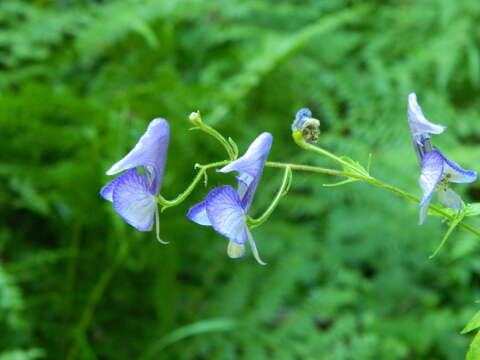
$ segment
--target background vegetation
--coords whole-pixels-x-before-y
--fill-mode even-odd
[[[226,158],[216,141],[200,133],[189,132],[188,113],[200,109],[205,121],[236,140],[242,153],[260,131],[270,131],[275,139],[269,159],[332,167],[331,161],[301,151],[290,138],[290,124],[298,108],[308,106],[322,123],[321,146],[364,162],[372,153],[372,175],[417,194],[419,171],[406,124],[406,95],[414,90],[429,119],[448,126],[448,130],[434,142],[465,168],[479,170],[480,5],[478,0],[385,0],[366,1],[344,0],[107,0],[0,0],[0,359],[299,359],[354,360],[462,359],[472,338],[458,333],[479,307],[479,239],[459,228],[435,260],[427,260],[447,227],[431,216],[423,227],[417,226],[418,206],[382,190],[358,183],[331,189],[321,185],[339,180],[320,175],[295,173],[293,187],[268,223],[253,231],[267,267],[258,266],[251,256],[234,262],[226,257],[226,240],[208,228],[196,226],[184,217],[186,210],[209,191],[201,187],[181,206],[169,209],[161,216],[162,238],[171,242],[167,247],[157,243],[153,233],[140,233],[123,222],[97,193],[108,180],[105,171],[131,148],[153,117],[166,117],[171,124],[172,136],[162,193],[169,199],[184,189],[194,174],[193,165]],[[260,213],[269,203],[280,182],[282,170],[266,169],[252,210]],[[480,201],[479,184],[455,187],[467,201]],[[235,181],[232,176],[210,173],[209,186]]]

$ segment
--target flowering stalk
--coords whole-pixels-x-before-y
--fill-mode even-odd
[[[361,181],[364,181],[387,190],[401,196],[411,200],[418,204],[421,200],[416,196],[391,185],[385,183],[369,175],[368,176],[359,175],[348,172],[332,169],[306,165],[288,163],[274,162],[266,162],[265,166],[269,167],[282,168],[288,167],[294,170],[318,173],[345,177]],[[455,221],[457,217],[450,214],[438,207],[430,204],[429,209],[451,221]],[[476,235],[480,237],[480,232],[461,220],[458,225]]]
[[[319,154],[331,159],[341,164],[346,168],[348,168],[362,176],[370,176],[366,172],[351,164],[339,157],[331,153],[324,149],[312,144],[305,141],[301,132],[299,131],[293,131],[292,136],[296,144],[305,149]]]
[[[195,126],[190,130],[200,130],[205,132],[213,137],[219,141],[228,153],[230,160],[235,160],[238,156],[238,149],[235,143],[231,138],[225,139],[225,137],[212,127],[206,124],[202,121],[201,116],[199,111],[190,113],[189,119]]]
[[[206,179],[207,170],[214,168],[223,166],[229,164],[230,162],[228,159],[223,161],[215,162],[204,165],[196,164],[194,168],[200,169],[199,171],[193,180],[184,191],[172,200],[168,200],[164,198],[161,194],[158,194],[157,201],[162,207],[161,211],[164,211],[166,208],[178,205],[186,199],[191,193],[195,188],[201,179],[205,176],[205,183]]]

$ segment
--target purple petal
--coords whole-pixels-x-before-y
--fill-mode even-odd
[[[260,134],[249,147],[246,153],[241,157],[217,171],[224,173],[235,171],[239,173],[239,192],[242,196],[241,197],[243,208],[247,211],[251,204],[257,186],[262,174],[264,165],[272,145],[272,134],[265,132]],[[241,187],[240,181],[247,185],[247,189]],[[246,181],[250,178],[254,179]]]
[[[423,157],[422,162],[422,169],[419,181],[423,191],[423,197],[420,206],[425,206],[432,196],[437,186],[441,179],[443,174],[444,164],[443,157],[437,151],[433,151],[428,153]]]
[[[221,186],[210,191],[206,199],[206,208],[208,217],[212,226],[217,232],[235,242],[238,244],[242,244],[247,241],[246,232],[245,213],[242,207],[240,199],[235,189],[230,186]]]
[[[135,169],[131,169],[117,178],[118,180],[113,190],[112,198],[115,211],[129,224],[141,231],[148,231],[152,228],[155,211],[157,207],[155,196],[149,191],[149,181],[145,176],[138,173]]]
[[[458,210],[461,210],[463,205],[462,206],[462,201],[459,195],[452,190],[452,189],[444,187],[442,187],[437,191],[438,200],[446,207]]]
[[[112,197],[114,188],[118,182],[120,177],[116,177],[118,178],[115,178],[106,185],[101,189],[100,194],[103,198],[111,202],[113,201]]]
[[[235,178],[238,180],[237,192],[241,200],[244,198],[250,186],[253,182],[255,180],[253,177],[246,173],[243,173]]]
[[[107,172],[108,175],[113,175],[119,172],[139,166],[143,166],[149,176],[151,183],[151,191],[154,195],[158,193],[164,171],[166,156],[169,140],[169,126],[167,120],[158,118],[151,121],[146,131],[131,151],[126,156],[111,167]]]
[[[198,224],[206,226],[211,226],[210,220],[208,218],[206,208],[206,202],[204,201],[197,204],[190,208],[186,216],[192,221]]]
[[[446,157],[439,149],[435,150],[441,155],[445,163],[445,167],[444,172],[448,177],[448,182],[461,183],[470,183],[474,182],[477,178],[477,172],[470,170],[466,170],[462,168],[456,163]]]
[[[301,108],[296,114],[296,116],[293,124],[292,125],[292,131],[301,131],[306,120],[307,119],[312,117],[312,112],[307,108]]]
[[[429,138],[429,134],[439,134],[443,132],[446,128],[445,126],[435,124],[428,121],[425,117],[417,101],[416,93],[411,93],[408,97],[408,119],[411,132],[414,141],[421,145],[421,139]]]

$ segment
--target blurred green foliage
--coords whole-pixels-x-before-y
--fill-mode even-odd
[[[208,228],[196,226],[184,217],[186,210],[209,191],[201,187],[181,206],[166,210],[161,217],[161,236],[171,244],[162,247],[151,233],[140,233],[123,222],[97,192],[109,180],[103,173],[135,143],[153,117],[167,117],[173,133],[162,193],[169,199],[182,191],[194,174],[193,164],[225,159],[219,144],[202,134],[188,131],[188,113],[201,109],[204,120],[237,141],[241,152],[260,131],[270,131],[275,137],[270,159],[332,167],[329,161],[301,151],[290,139],[290,125],[297,108],[308,106],[322,123],[321,146],[364,163],[372,153],[372,175],[417,194],[419,172],[406,125],[406,96],[414,90],[429,120],[449,126],[447,132],[434,142],[464,167],[479,171],[480,3],[476,0],[320,0],[35,0],[0,0],[0,137],[0,359],[266,359],[385,360],[463,359],[471,337],[459,333],[478,308],[475,302],[480,296],[477,238],[458,228],[441,253],[432,261],[427,259],[448,227],[432,216],[423,227],[417,226],[418,206],[381,190],[357,183],[330,189],[321,185],[339,180],[318,175],[294,173],[293,187],[268,223],[253,232],[267,267],[258,266],[251,257],[235,261],[226,258],[227,241]],[[269,204],[280,182],[282,170],[266,169],[252,210],[259,213]],[[480,201],[480,187],[475,184],[457,188],[468,201]],[[232,176],[210,173],[209,186],[235,181]],[[468,223],[480,226],[473,217]]]

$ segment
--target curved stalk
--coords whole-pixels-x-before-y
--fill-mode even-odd
[[[290,167],[286,165],[282,183],[273,201],[263,214],[259,218],[255,219],[250,217],[248,217],[247,221],[248,225],[252,228],[256,227],[264,223],[269,217],[273,212],[280,200],[286,193],[291,183],[292,176],[292,172]]]
[[[212,163],[206,165],[202,165],[196,164],[195,167],[200,169],[199,171],[193,180],[184,191],[172,200],[168,200],[164,198],[160,193],[157,198],[158,203],[162,206],[162,211],[169,207],[178,205],[186,199],[191,193],[195,188],[199,182],[206,173],[206,171],[212,168],[217,167],[223,166],[231,162],[228,160],[221,161]]]

